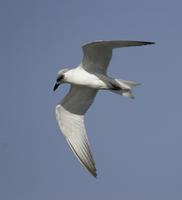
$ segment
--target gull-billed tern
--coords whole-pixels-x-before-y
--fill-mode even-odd
[[[59,126],[70,147],[78,159],[85,168],[95,177],[97,176],[95,164],[89,145],[89,143],[84,123],[84,115],[93,102],[98,90],[108,90],[115,93],[132,98],[133,96],[131,89],[139,83],[132,81],[124,80],[112,78],[107,75],[107,69],[110,61],[112,57],[112,50],[115,48],[127,47],[154,44],[153,42],[135,41],[130,41],[119,40],[115,41],[96,41],[88,43],[82,46],[84,56],[80,65],[75,68],[69,68],[61,69],[58,73],[56,83],[54,87],[54,91],[58,88],[60,84],[64,83],[68,83],[71,85],[70,89],[68,93],[61,101],[56,107],[56,118]]]

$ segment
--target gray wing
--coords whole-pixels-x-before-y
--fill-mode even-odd
[[[84,123],[84,115],[94,100],[95,96],[96,96],[97,90],[96,90],[81,86],[72,85],[70,90],[69,92],[61,102],[61,103],[56,106],[56,116],[58,124],[70,147],[74,153],[75,155],[81,163],[92,175],[96,177],[97,176],[95,164],[89,145],[89,143]]]
[[[86,44],[82,46],[83,52],[84,54],[82,62],[82,67],[86,70],[90,72],[94,72],[106,74],[107,68],[112,57],[112,50],[115,48],[128,47],[145,45],[154,44],[153,42],[135,41],[131,41],[117,40],[115,41],[97,41],[89,43]]]

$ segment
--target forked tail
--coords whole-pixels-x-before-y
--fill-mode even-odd
[[[126,96],[133,99],[134,97],[134,95],[132,93],[132,88],[141,84],[133,81],[132,81],[117,79],[114,80],[119,84],[119,85],[121,88],[121,90],[112,90],[112,92],[125,96]]]

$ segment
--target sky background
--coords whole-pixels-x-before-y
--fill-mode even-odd
[[[0,142],[0,199],[7,200],[64,200],[77,199],[82,200],[101,199],[108,200],[113,199],[136,200],[182,200],[182,95],[181,91],[182,81],[181,77],[182,71],[182,28],[181,24],[182,14],[181,10],[182,6],[181,1],[157,0],[150,1],[144,0],[133,1],[127,0],[98,1],[72,0],[1,0],[0,5],[0,70],[1,111]],[[93,105],[86,115],[86,125],[91,147],[96,163],[98,174],[98,179],[93,178],[80,164],[75,158],[58,128],[55,118],[55,105],[63,98],[69,87],[65,85],[61,87],[55,93],[52,91],[58,70],[65,66],[76,66],[81,62],[82,56],[81,44],[98,39],[107,40],[116,40],[120,39],[152,41],[157,45],[119,49],[115,50],[108,72],[110,76],[137,81],[143,84],[134,90],[135,101],[109,92],[101,91],[97,96]]]

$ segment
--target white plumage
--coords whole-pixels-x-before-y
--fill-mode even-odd
[[[112,57],[112,52],[113,48],[147,45],[150,44],[155,44],[152,42],[130,41],[125,41],[120,40],[116,41],[99,41],[93,42],[83,45],[83,51],[84,55],[81,63],[78,67],[70,69],[63,69],[58,72],[57,82],[54,87],[55,91],[61,83],[70,83],[71,85],[70,91],[56,107],[56,118],[59,126],[70,147],[78,159],[81,163],[93,176],[97,176],[95,164],[89,145],[89,143],[84,123],[84,115],[87,111],[93,102],[98,90],[102,89],[105,90],[109,90],[115,93],[133,98],[131,90],[134,86],[138,85],[136,82],[117,79],[114,79],[106,75],[109,63]]]

